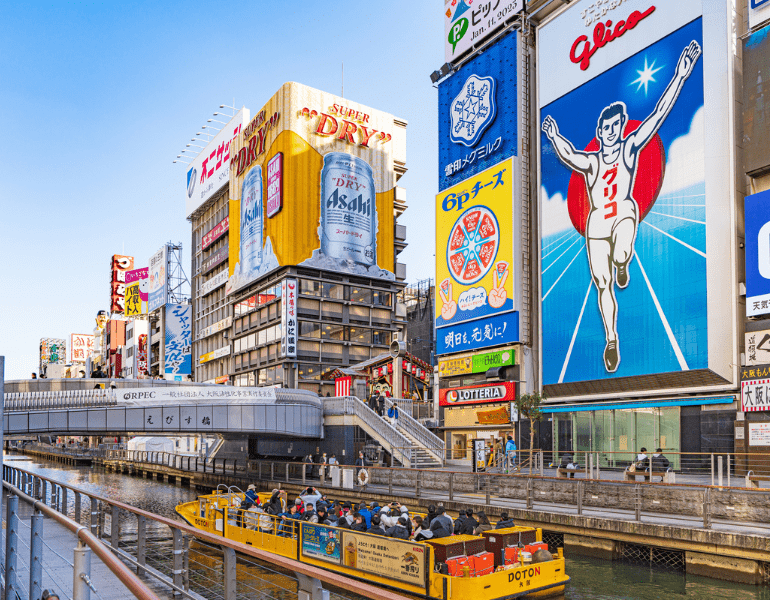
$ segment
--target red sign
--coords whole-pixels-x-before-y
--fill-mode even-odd
[[[440,406],[449,406],[475,404],[498,402],[514,400],[516,396],[516,385],[512,382],[502,382],[491,384],[485,384],[455,388],[442,389],[439,391],[440,397]]]
[[[204,250],[210,246],[221,237],[229,230],[229,215],[212,228],[210,231],[203,235],[201,243],[201,249]]]
[[[126,272],[132,270],[134,266],[134,258],[130,256],[113,255],[111,262],[111,312],[122,313],[125,311],[125,296]]]
[[[71,358],[72,362],[78,362],[85,363],[88,357],[92,356],[94,344],[94,336],[90,334],[73,334],[71,336],[71,342],[70,346],[71,350]]]
[[[593,32],[593,47],[587,36],[583,35],[579,36],[572,45],[570,52],[570,58],[573,63],[579,64],[582,71],[589,69],[591,59],[598,49],[613,41],[635,27],[641,21],[652,14],[657,9],[652,6],[643,13],[634,10],[626,20],[620,20],[614,26],[611,20],[597,23]]]
[[[268,161],[267,166],[267,214],[268,218],[272,217],[280,211],[282,207],[282,160],[283,154],[279,152]]]

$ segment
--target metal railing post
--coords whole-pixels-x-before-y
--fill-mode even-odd
[[[727,487],[731,487],[731,457],[728,453],[726,461],[727,463]]]
[[[714,456],[713,452],[710,456],[711,460],[711,485],[714,486],[715,484],[715,463]]]
[[[190,587],[189,580],[189,558],[190,540],[189,536],[185,535],[183,537],[183,555],[184,559],[183,564],[183,586],[186,591],[189,591]]]
[[[578,481],[576,487],[576,498],[577,514],[582,516],[583,500],[583,489],[584,481]]]
[[[707,488],[704,490],[703,505],[703,528],[711,528],[710,500],[711,488]]]
[[[146,564],[146,517],[143,515],[138,515],[137,518],[137,574],[140,574],[144,572],[143,568]]]
[[[78,492],[74,492],[74,520],[80,524],[81,518],[81,496]]]
[[[451,502],[454,498],[454,472],[450,472],[449,477],[449,488],[448,493],[449,499]]]
[[[302,465],[302,479],[303,487],[306,483],[307,468],[304,462]],[[261,462],[260,464],[260,480],[261,478]]]
[[[541,477],[545,476],[544,475],[544,453],[541,449],[541,451],[539,451],[539,472]]]
[[[589,454],[588,455],[589,463],[589,467],[590,479],[594,479],[593,468],[593,454],[591,453]]]
[[[43,514],[36,510],[31,518],[30,549],[30,561],[29,596],[30,600],[37,600],[40,598],[42,589],[42,567],[43,545],[42,537],[43,535]]]
[[[227,547],[222,547],[224,556],[224,582],[225,600],[236,600],[236,555],[234,549]]]
[[[530,477],[528,477],[526,487],[526,509],[532,509],[533,505],[533,479]],[[531,461],[531,456],[530,459]]]
[[[62,485],[61,490],[61,512],[66,516],[68,516],[68,489]]]
[[[89,523],[90,527],[90,532],[94,535],[98,537],[98,500],[92,497],[89,497],[90,505],[90,519]]]
[[[289,480],[290,469],[290,463],[287,462],[285,465],[285,480],[288,484]]]
[[[417,474],[415,493],[415,497],[417,498],[421,498],[422,476],[422,471],[418,471]]]
[[[722,487],[723,483],[723,458],[720,454],[717,458],[718,476],[718,483],[720,488]]]
[[[42,503],[48,505],[48,484],[46,480],[42,480]]]
[[[183,551],[184,553],[182,532],[174,527],[173,532],[173,584],[181,588],[183,585]],[[174,595],[175,596],[180,595],[175,590]]]
[[[641,485],[636,483],[635,488],[635,520],[639,522],[642,520],[641,515],[642,500],[641,495]]]
[[[597,451],[596,456],[596,478],[597,480],[601,479],[600,473],[599,458],[599,454]]]
[[[274,481],[275,479],[275,463],[273,462],[271,462],[271,473],[270,478],[271,476],[271,481]]]
[[[485,503],[488,507],[489,506],[491,502],[491,490],[490,477],[489,475],[485,475],[485,483],[486,481],[485,490]]]
[[[91,556],[90,549],[79,540],[77,546],[74,550],[73,587],[73,600],[90,600],[90,588]]]
[[[393,473],[392,468],[388,470],[388,494],[392,496],[393,490]]]
[[[18,504],[19,500],[17,496],[9,494],[7,498],[6,525],[5,571],[5,598],[12,598],[21,597],[21,589],[18,584],[16,567],[17,563],[18,541]]]
[[[120,510],[117,506],[113,505],[111,507],[111,524],[110,543],[113,549],[119,549],[119,524]]]

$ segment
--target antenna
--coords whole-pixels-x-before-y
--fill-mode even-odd
[[[345,98],[344,97],[344,62],[342,62],[342,72],[341,91],[341,97]]]

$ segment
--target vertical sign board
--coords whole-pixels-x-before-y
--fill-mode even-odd
[[[45,368],[48,364],[66,364],[66,342],[64,339],[52,338],[41,338],[39,349],[39,370],[40,374],[44,374]]]
[[[752,366],[770,363],[770,330],[763,330],[759,331],[745,332],[745,366]]]
[[[728,22],[727,2],[630,0],[612,3],[578,0],[541,24],[538,33],[539,70],[542,335],[544,385],[669,373],[708,369],[728,382],[733,380],[737,340],[730,315],[735,293],[731,252],[717,250],[733,247],[735,226],[728,217],[734,191],[730,178],[733,147],[728,116],[731,112],[727,64],[732,60],[724,23]],[[706,154],[706,148],[721,148],[719,153]],[[610,381],[602,389],[614,389]]]
[[[297,352],[297,339],[298,331],[297,308],[298,284],[297,280],[292,278],[286,278],[282,283],[282,312],[281,333],[282,331],[281,345],[282,355],[286,357],[296,358]]]
[[[762,315],[770,313],[770,190],[747,196],[744,201],[745,217],[745,255],[746,277],[746,313],[749,317]]]
[[[748,0],[749,6],[749,15],[748,13],[749,28],[752,29],[770,19],[770,0]]]
[[[148,269],[148,312],[151,312],[166,304],[167,300],[167,246],[164,246],[150,258]]]
[[[192,373],[191,338],[192,305],[188,304],[167,304],[165,315],[165,379],[182,381],[183,377]]]
[[[231,145],[234,139],[241,133],[243,125],[249,118],[249,111],[244,108],[239,111],[219,132],[205,147],[190,165],[187,176],[186,213],[187,218],[224,186],[229,184],[231,151]]]
[[[282,185],[283,153],[279,152],[267,162],[267,217],[270,218],[277,214],[282,209],[282,198],[283,190]]]
[[[113,255],[111,259],[111,306],[110,311],[113,313],[125,313],[125,299],[126,273],[134,268],[134,258],[130,256]]]
[[[136,269],[127,272],[125,278],[126,283],[125,292],[125,316],[134,316],[147,313],[148,287],[149,283],[148,278],[148,267]]]
[[[502,26],[507,23],[524,8],[524,0],[467,0],[445,0],[444,12],[445,32],[445,59],[447,63],[455,62],[460,56],[473,48],[477,48]]]
[[[71,336],[70,352],[71,350],[71,362],[85,363],[90,356],[92,355],[94,347],[94,335],[90,334],[73,334]]]

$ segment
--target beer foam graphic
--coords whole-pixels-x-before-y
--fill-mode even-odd
[[[300,265],[331,271],[341,271],[352,274],[363,275],[390,280],[395,280],[394,274],[375,265],[369,266],[349,260],[343,260],[328,256],[322,253],[320,249],[313,250],[312,257],[304,261]]]
[[[253,269],[246,273],[241,273],[240,263],[236,264],[233,275],[229,278],[224,295],[228,295],[246,285],[280,267],[278,260],[274,253],[270,237],[268,235],[263,251],[261,264],[257,268]]]

